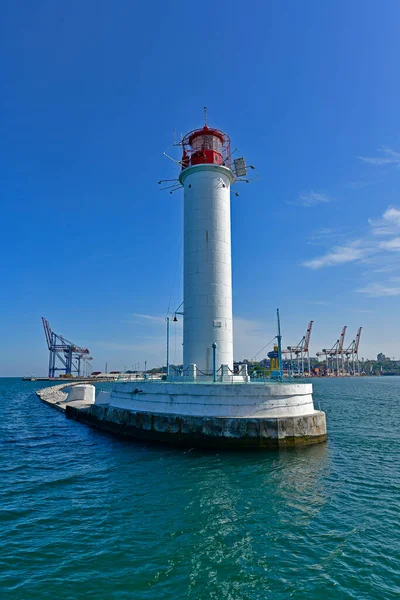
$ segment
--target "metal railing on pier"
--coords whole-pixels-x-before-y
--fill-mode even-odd
[[[195,378],[193,377],[192,372],[188,373],[189,369],[183,370],[174,375],[164,376],[156,378],[132,375],[120,375],[116,381],[119,382],[139,382],[150,381],[155,384],[169,383],[190,384],[207,384],[224,385],[228,384],[237,385],[249,384],[268,385],[278,385],[291,383],[292,384],[309,383],[309,378],[305,378],[284,376],[282,379],[273,377],[253,377],[249,376],[245,378],[241,378],[240,373],[234,373],[229,369],[230,373],[222,375],[221,368],[217,372],[217,377],[214,382],[214,373],[197,369]]]

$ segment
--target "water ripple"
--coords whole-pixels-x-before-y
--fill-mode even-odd
[[[2,476],[0,490],[0,589],[5,600],[103,598],[144,600],[181,598],[231,600],[288,599],[390,599],[399,598],[400,530],[398,518],[400,481],[399,452],[400,448],[398,399],[400,388],[399,379],[320,380],[315,383],[315,398],[328,415],[329,444],[298,450],[261,454],[207,453],[158,447],[122,440],[71,421],[38,401],[34,383],[0,379],[0,460]]]

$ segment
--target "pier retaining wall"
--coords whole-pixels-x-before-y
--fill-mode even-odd
[[[133,411],[105,405],[94,405],[84,408],[67,405],[66,410],[67,417],[131,438],[148,440],[177,445],[212,448],[223,447],[229,449],[243,448],[256,449],[286,447],[319,443],[326,440],[326,427],[325,412],[317,411],[309,415],[279,417],[275,418],[240,418],[206,417]]]

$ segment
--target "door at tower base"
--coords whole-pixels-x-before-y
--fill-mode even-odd
[[[230,186],[234,179],[232,171],[227,167],[216,165],[204,164],[190,167],[181,172],[180,180],[184,187],[184,327],[183,346],[184,368],[188,368],[190,364],[195,364],[200,372],[211,373],[213,368],[213,343],[217,343],[216,362],[218,368],[223,364],[233,370],[232,285],[231,248]]]

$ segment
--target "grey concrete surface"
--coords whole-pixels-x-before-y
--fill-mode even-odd
[[[105,405],[94,405],[87,407],[80,407],[70,404],[65,407],[67,417],[126,437],[192,447],[244,449],[264,449],[296,446],[313,444],[325,441],[327,437],[325,412],[317,411],[312,414],[294,417],[260,418],[233,418],[172,415],[161,413],[137,412]]]

